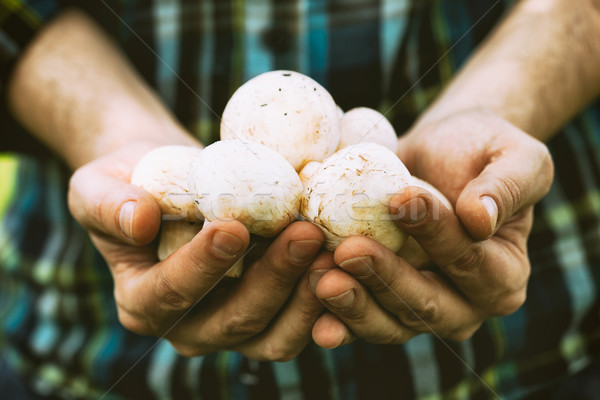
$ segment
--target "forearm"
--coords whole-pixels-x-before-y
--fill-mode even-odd
[[[547,140],[566,122],[600,93],[600,0],[522,0],[474,55],[438,99],[427,111],[417,123],[416,127],[463,111],[477,109],[491,110],[540,140]]]
[[[134,142],[146,142],[160,144],[195,144],[195,142],[174,119],[103,32],[88,18],[79,12],[69,10],[53,21],[30,45],[16,67],[8,86],[8,103],[16,117],[38,138],[66,160],[71,167],[75,168],[113,150]]]

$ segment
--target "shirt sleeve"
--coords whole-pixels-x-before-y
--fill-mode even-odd
[[[19,56],[36,34],[45,24],[48,21],[56,15],[60,9],[59,0],[0,0],[0,91],[3,90],[14,65]]]

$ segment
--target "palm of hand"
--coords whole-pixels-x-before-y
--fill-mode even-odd
[[[400,226],[418,241],[439,269],[419,271],[378,244],[363,238],[350,238],[336,250],[335,261],[342,269],[324,275],[316,289],[317,295],[331,312],[320,319],[313,330],[313,339],[325,347],[334,347],[359,337],[376,343],[402,343],[422,331],[453,339],[464,339],[472,335],[485,318],[512,313],[524,302],[530,269],[526,245],[532,222],[532,206],[548,191],[552,178],[552,163],[545,146],[499,117],[486,113],[465,113],[435,123],[418,127],[401,139],[399,155],[413,174],[430,182],[446,195],[456,208],[456,215],[439,206],[436,199],[419,188],[410,188],[392,198],[390,209],[408,217],[399,221]],[[329,302],[349,290],[353,291],[352,301],[340,309]],[[412,207],[423,209],[423,213],[405,212]],[[422,215],[421,221],[410,220],[410,215]]]

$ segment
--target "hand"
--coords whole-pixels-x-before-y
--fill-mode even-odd
[[[335,347],[348,343],[358,337],[374,343],[402,343],[419,333],[426,332],[454,340],[464,340],[471,336],[486,318],[510,314],[524,303],[530,269],[526,244],[532,223],[532,207],[549,189],[553,174],[552,161],[545,146],[499,117],[485,113],[465,113],[414,130],[400,141],[400,156],[413,174],[430,182],[446,195],[455,206],[456,215],[445,208],[430,194],[421,188],[410,187],[391,198],[390,212],[398,216],[397,223],[421,245],[438,268],[420,271],[376,242],[362,237],[351,237],[340,245],[334,255],[334,261],[341,268],[325,272],[315,288],[318,297],[330,311],[318,319],[312,331],[315,342],[324,347]]]
[[[235,350],[257,360],[288,360],[297,355],[311,339],[311,327],[324,309],[308,285],[308,268],[333,268],[332,254],[318,254],[324,236],[317,227],[305,222],[298,222],[289,226],[272,242],[263,255],[248,267],[242,278],[218,284],[223,276],[245,252],[249,244],[249,233],[243,225],[235,221],[211,223],[189,242],[161,263],[156,258],[156,245],[152,241],[158,231],[161,217],[157,202],[149,193],[128,183],[134,164],[153,146],[148,144],[136,144],[95,160],[76,171],[70,182],[69,207],[75,217],[89,232],[93,242],[107,261],[114,279],[114,292],[121,323],[128,329],[139,334],[147,334],[168,339],[179,352],[186,356],[195,356],[223,349]]]

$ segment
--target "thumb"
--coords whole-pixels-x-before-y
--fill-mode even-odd
[[[128,244],[144,245],[153,240],[159,230],[161,219],[161,213],[158,203],[151,194],[140,188],[131,184],[126,180],[117,175],[113,175],[102,168],[102,164],[90,163],[76,171],[70,180],[68,200],[70,211],[74,217],[85,229],[104,234]]]
[[[466,229],[475,240],[484,240],[492,236],[506,221],[526,207],[538,202],[549,190],[553,177],[553,164],[547,148],[539,142],[534,142],[540,145],[515,148],[502,154],[485,167],[481,173],[464,187],[457,200],[456,207],[456,213]]]

